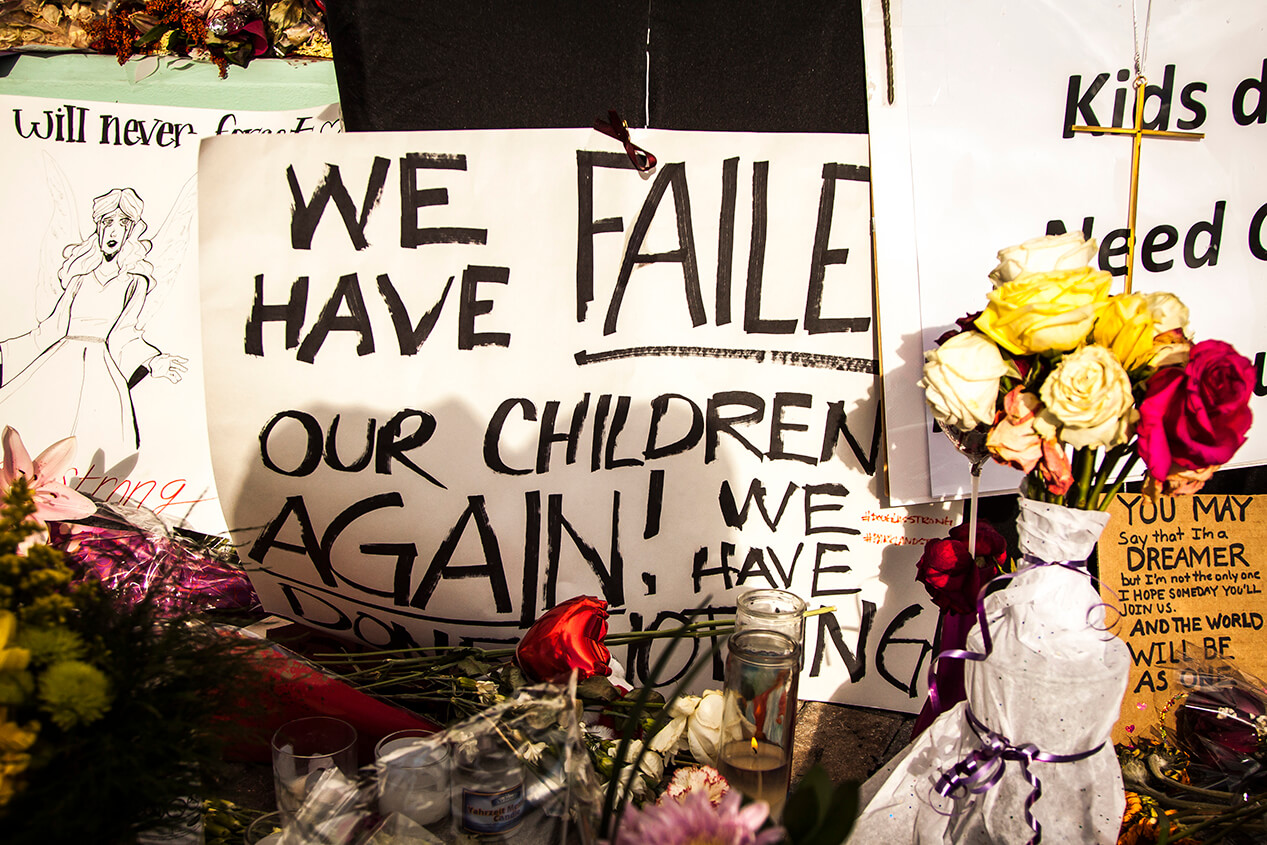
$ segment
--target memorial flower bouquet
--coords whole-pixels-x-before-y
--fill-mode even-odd
[[[81,2],[79,46],[116,55],[121,64],[136,55],[173,55],[213,62],[224,77],[230,64],[246,67],[256,57],[307,57],[330,58],[331,50],[324,23],[324,3],[319,0],[112,0],[108,5],[97,0],[90,11]]]
[[[1096,253],[1096,242],[1070,233],[1036,238],[1000,251],[985,309],[960,319],[959,330],[942,337],[937,348],[926,352],[922,383],[934,419],[958,442],[975,439],[986,455],[1027,473],[1022,491],[1027,498],[1085,510],[1105,510],[1140,459],[1147,466],[1146,489],[1153,494],[1194,494],[1243,444],[1253,416],[1248,406],[1254,382],[1252,363],[1220,340],[1193,341],[1187,307],[1174,295],[1162,292],[1110,294],[1111,274],[1088,266]]]
[[[1267,838],[1267,682],[1222,658],[1186,657],[1180,659],[1168,701],[1158,700],[1161,723],[1152,729],[1153,737],[1136,736],[1129,744],[1116,746],[1128,797],[1118,845],[1145,845],[1152,842],[1257,843]],[[1202,655],[1200,647],[1191,649],[1191,654]]]
[[[139,831],[170,825],[172,809],[182,807],[211,784],[228,728],[224,715],[249,700],[253,686],[247,647],[195,622],[187,613],[168,613],[151,594],[126,600],[94,578],[77,578],[61,552],[47,544],[48,521],[88,517],[96,506],[57,480],[73,454],[73,441],[61,441],[32,459],[11,427],[3,432],[4,466],[0,470],[0,733],[0,835],[7,845],[52,842],[132,842]]]
[[[934,419],[977,469],[990,458],[1025,472],[1017,521],[1019,564],[967,597],[971,626],[961,647],[939,652],[938,662],[964,660],[964,699],[945,706],[892,766],[862,814],[852,843],[876,845],[915,833],[920,841],[1076,841],[1114,842],[1125,802],[1121,772],[1109,738],[1127,681],[1131,657],[1123,641],[1105,634],[1105,609],[1087,565],[1109,517],[1105,512],[1139,460],[1146,466],[1146,487],[1152,495],[1193,493],[1243,445],[1251,421],[1252,366],[1228,344],[1217,340],[1193,341],[1184,304],[1170,293],[1110,293],[1111,274],[1091,267],[1097,244],[1074,233],[1037,238],[1001,251],[983,309],[967,316],[927,354],[921,383]],[[966,562],[968,586],[982,584],[981,563],[994,567],[996,550],[979,532],[974,517],[959,547],[925,561],[925,581],[939,592],[952,581],[937,576],[944,563]]]

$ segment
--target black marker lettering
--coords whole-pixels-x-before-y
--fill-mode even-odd
[[[291,228],[292,249],[310,249],[314,233],[328,203],[332,198],[342,218],[352,243],[358,251],[369,246],[365,236],[365,229],[369,215],[381,197],[390,163],[388,159],[376,156],[371,169],[361,210],[358,214],[355,204],[343,183],[340,168],[332,163],[325,166],[327,171],[306,203],[293,166],[287,166],[287,179],[293,198]]]

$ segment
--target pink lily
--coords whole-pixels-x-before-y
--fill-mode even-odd
[[[48,447],[32,460],[17,431],[7,425],[1,437],[3,444],[3,465],[0,469],[0,486],[7,490],[18,477],[25,477],[36,505],[33,518],[42,525],[51,520],[79,519],[90,515],[96,511],[96,504],[86,496],[57,481],[72,460],[75,450],[75,437],[68,437]]]

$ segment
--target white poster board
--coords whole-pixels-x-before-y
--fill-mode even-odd
[[[872,315],[866,137],[646,131],[636,141],[660,159],[655,172],[640,175],[614,141],[591,130],[517,130],[496,132],[370,133],[321,138],[215,138],[202,145],[200,167],[203,316],[212,455],[226,517],[266,608],[339,635],[384,647],[443,642],[511,645],[544,609],[579,594],[602,596],[610,603],[612,630],[665,629],[684,621],[732,615],[737,593],[755,587],[789,588],[817,607],[836,607],[808,624],[803,696],[902,710],[918,708],[936,614],[913,575],[924,540],[944,535],[956,517],[948,506],[881,511],[876,485],[880,438]],[[615,654],[638,683],[649,673],[646,653],[622,648]],[[249,189],[253,202],[219,214],[228,198]],[[699,684],[718,686],[718,662]]]
[[[337,106],[286,112],[244,112],[0,96],[0,157],[5,163],[4,196],[0,203],[0,250],[7,270],[0,292],[0,424],[16,428],[32,456],[69,434],[77,436],[77,453],[68,484],[98,500],[144,506],[169,519],[211,534],[225,529],[215,492],[206,433],[197,280],[195,172],[199,139],[222,132],[340,132]],[[224,214],[250,201],[249,194],[226,199]]]
[[[1128,137],[1072,133],[1070,125],[1131,126],[1134,99],[1132,3],[1072,0],[1057,5],[989,0],[891,0],[888,51],[882,3],[863,0],[875,197],[877,266],[891,491],[894,501],[909,502],[963,493],[970,481],[966,463],[932,427],[917,383],[925,352],[958,318],[983,307],[997,250],[1050,231],[1085,230],[1100,242],[1099,267],[1119,274],[1124,271],[1132,141]],[[1145,126],[1205,133],[1200,142],[1145,138],[1142,145],[1134,290],[1171,290],[1189,306],[1195,337],[1225,339],[1257,365],[1259,387],[1250,405],[1259,419],[1267,419],[1263,328],[1267,317],[1267,171],[1259,165],[1267,114],[1267,6],[1256,0],[1197,0],[1153,5],[1147,31],[1143,3],[1138,19],[1141,46],[1147,33]],[[1232,466],[1267,462],[1267,426],[1257,425]],[[983,477],[983,491],[1015,490],[1020,474],[991,463]]]

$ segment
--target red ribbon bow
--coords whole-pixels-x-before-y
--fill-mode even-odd
[[[608,121],[599,120],[594,125],[595,129],[621,142],[634,168],[640,172],[646,172],[655,168],[657,161],[655,156],[632,142],[627,123],[621,118],[615,110],[610,110]]]

